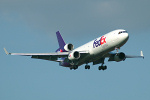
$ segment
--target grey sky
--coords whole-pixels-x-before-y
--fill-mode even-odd
[[[101,30],[105,32],[107,31],[105,30],[112,30],[118,28],[124,28],[128,30],[137,30],[144,29],[148,30],[150,23],[149,19],[150,17],[150,12],[149,14],[150,5],[149,7],[150,1],[148,0],[129,0],[127,1],[121,0],[89,0],[40,0],[1,0],[0,3],[0,10],[2,17],[6,20],[11,21],[13,17],[11,16],[15,14],[16,18],[15,20],[16,22],[21,20],[29,26],[29,27],[37,29],[43,30],[47,33],[55,32],[58,30],[62,30],[67,33],[65,34],[70,34],[73,32],[79,35],[83,32],[89,32],[89,33],[95,30]]]
[[[150,100],[150,71],[149,62],[150,48],[149,44],[150,34],[150,12],[149,14],[150,6],[150,0],[0,0],[0,100]],[[84,65],[80,66],[78,70],[74,71],[71,71],[67,68],[61,67],[58,63],[49,61],[30,59],[30,57],[16,56],[6,56],[3,49],[4,47],[11,52],[39,53],[46,52],[54,52],[58,47],[58,45],[55,32],[59,30],[67,43],[70,42],[74,44],[75,48],[89,41],[106,33],[119,28],[122,28],[128,31],[130,36],[129,41],[118,51],[131,55],[138,55],[142,49],[146,59],[127,59],[121,62],[107,62],[107,58],[105,63],[109,68],[105,71],[98,71],[98,65],[93,66],[90,62],[91,70],[84,70]]]

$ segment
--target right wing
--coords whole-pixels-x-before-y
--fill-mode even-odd
[[[40,59],[53,61],[57,61],[58,58],[64,57],[68,57],[69,53],[70,52],[62,52],[48,53],[10,53],[4,48],[5,53],[8,55],[14,55],[27,56],[31,56],[31,58]],[[60,61],[59,59],[58,61]]]
[[[10,53],[4,48],[5,53],[8,55],[14,55],[27,56],[31,56],[31,58],[40,59],[53,61],[60,62],[63,60],[58,60],[58,58],[60,58],[64,57],[65,58],[66,56],[66,59],[71,52],[61,52],[47,53]],[[89,54],[89,52],[87,51],[79,51],[79,53],[83,55],[84,54]]]

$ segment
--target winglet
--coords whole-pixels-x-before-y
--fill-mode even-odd
[[[4,47],[4,50],[7,55],[12,54],[10,53],[9,53]]]
[[[144,58],[143,51],[141,51],[141,58],[142,56],[144,60]]]

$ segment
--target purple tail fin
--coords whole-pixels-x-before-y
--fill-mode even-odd
[[[57,31],[56,34],[59,45],[59,47],[56,51],[56,52],[61,51],[59,52],[64,52],[65,51],[64,48],[65,44],[66,45],[59,31]]]

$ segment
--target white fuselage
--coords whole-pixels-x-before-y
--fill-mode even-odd
[[[78,65],[82,65],[83,63],[88,62],[86,63],[92,62],[103,57],[105,55],[116,48],[119,48],[124,45],[127,41],[129,37],[128,33],[124,30],[121,29],[117,30],[116,30],[108,33],[91,41],[86,44],[79,47],[73,50],[74,51],[88,51],[89,53],[90,54],[85,57],[79,59],[78,61]],[[120,32],[125,32],[123,33],[118,33]]]

